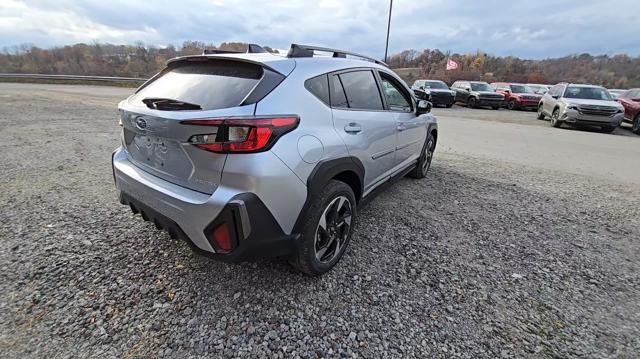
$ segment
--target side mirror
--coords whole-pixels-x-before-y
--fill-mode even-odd
[[[468,91],[472,90],[468,87],[462,88],[466,91]]]
[[[551,95],[552,98],[557,99],[559,98],[559,95]]]
[[[504,93],[511,94],[511,90],[507,89],[503,91],[506,92]]]
[[[425,88],[424,84],[423,86],[420,86],[420,89],[424,90]]]
[[[432,106],[431,102],[424,100],[419,100],[417,104],[416,113],[417,116],[424,114],[431,112]]]

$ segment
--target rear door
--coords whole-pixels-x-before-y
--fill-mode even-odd
[[[356,69],[330,75],[330,95],[335,129],[346,145],[349,154],[358,158],[365,167],[365,176],[364,180],[365,192],[389,176],[395,162],[396,134],[396,119],[384,109],[379,89],[371,69]]]
[[[206,151],[191,144],[192,139],[215,141],[218,131],[216,126],[187,125],[181,122],[186,120],[235,116],[250,116],[254,113],[255,101],[247,101],[251,94],[265,86],[275,86],[272,80],[272,76],[283,76],[256,64],[225,59],[216,59],[197,58],[192,61],[182,61],[172,64],[128,99],[120,104],[120,114],[123,127],[123,143],[129,160],[135,165],[145,171],[175,184],[205,193],[212,193],[219,183],[227,154],[222,154]]]

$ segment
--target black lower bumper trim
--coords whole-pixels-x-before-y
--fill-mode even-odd
[[[174,221],[125,193],[120,192],[120,202],[130,207],[133,213],[140,214],[144,220],[153,222],[156,228],[166,230],[172,238],[178,238],[186,241],[194,252],[207,257],[226,262],[241,262],[281,256],[290,256],[295,252],[298,235],[285,235],[269,211],[258,197],[250,193],[238,195],[234,199],[242,200],[245,204],[250,224],[251,231],[246,238],[237,238],[238,245],[229,253],[214,253],[199,248],[186,234],[178,224]],[[229,211],[233,210],[233,204],[231,203],[226,206],[218,217],[212,221],[205,231],[205,236],[210,237],[206,235],[207,230],[215,228],[222,218],[228,218]],[[243,233],[237,233],[242,237]]]

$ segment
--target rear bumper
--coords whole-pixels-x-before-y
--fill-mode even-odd
[[[113,155],[113,173],[116,186],[120,193],[120,201],[130,207],[136,213],[140,213],[145,220],[153,221],[157,227],[168,231],[170,235],[186,240],[196,252],[224,261],[234,262],[273,256],[285,256],[293,251],[296,235],[291,233],[296,216],[292,216],[286,209],[299,214],[296,203],[301,207],[306,197],[306,189],[295,175],[279,161],[265,161],[274,177],[266,177],[259,180],[245,173],[246,186],[239,179],[234,177],[233,163],[229,163],[229,184],[221,183],[212,194],[201,193],[174,184],[145,172],[128,161],[126,153],[121,147]],[[231,235],[234,245],[232,250],[227,252],[220,249],[212,238],[213,231],[221,222],[226,222],[232,228]],[[274,193],[274,182],[281,186],[284,182],[288,189],[290,202],[274,201]],[[264,159],[274,155],[267,152],[262,154]],[[293,217],[290,224],[286,220]]]
[[[221,212],[207,227],[211,232],[221,222],[227,221],[233,229],[232,233],[235,248],[227,253],[216,249],[219,252],[212,252],[201,248],[187,235],[179,224],[124,192],[120,192],[120,202],[130,207],[133,213],[140,214],[143,220],[153,222],[157,229],[166,230],[172,238],[178,238],[186,241],[193,251],[201,255],[221,261],[233,263],[280,256],[289,256],[295,252],[298,235],[285,235],[275,221],[262,202],[253,194],[240,195],[225,206]],[[211,238],[207,238],[212,247],[217,246]],[[241,215],[242,211],[246,211],[246,216]]]
[[[624,118],[624,114],[622,113],[615,114],[611,116],[603,116],[589,115],[583,114],[575,110],[566,110],[564,114],[561,116],[561,120],[567,123],[574,124],[579,124],[599,126],[619,126],[622,122]]]

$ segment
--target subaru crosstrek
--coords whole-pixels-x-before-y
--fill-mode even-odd
[[[298,269],[310,275],[322,274],[332,268],[343,255],[353,233],[360,205],[385,183],[408,174],[415,178],[424,178],[429,168],[438,136],[436,119],[430,114],[431,103],[416,99],[403,81],[382,62],[349,52],[293,44],[287,57],[263,53],[219,53],[182,57],[169,61],[166,67],[118,105],[122,128],[122,145],[113,154],[113,173],[121,202],[174,237],[185,239],[196,252],[225,261],[233,262],[274,256],[285,257]],[[316,52],[327,52],[332,56],[317,56]]]

